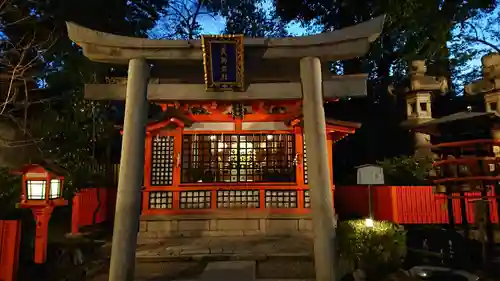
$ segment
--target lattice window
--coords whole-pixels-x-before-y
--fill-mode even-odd
[[[267,190],[265,193],[265,200],[266,208],[297,208],[297,191],[293,190]]]
[[[173,192],[167,191],[155,191],[149,193],[149,208],[152,209],[172,209],[173,207]]]
[[[307,156],[306,145],[305,140],[305,136],[303,136],[303,171],[304,183],[307,184],[308,184],[308,173]]]
[[[294,162],[295,152],[294,134],[254,135],[230,135],[220,134],[218,135],[185,135],[183,139],[182,170],[181,182],[185,183],[202,182],[295,182],[295,166]]]
[[[222,191],[217,191],[217,208],[260,208],[260,195],[259,190],[228,190]]]
[[[303,195],[304,193],[304,208],[311,208],[311,202],[310,197],[309,190],[304,190]]]
[[[171,136],[164,136],[162,137],[158,136],[152,139],[152,145],[151,170],[151,185],[155,186],[159,186],[172,185],[173,181],[173,168],[174,146],[174,138]]]
[[[183,209],[207,209],[211,207],[211,191],[181,191],[180,194],[180,208]]]

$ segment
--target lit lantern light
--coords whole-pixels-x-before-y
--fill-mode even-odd
[[[62,179],[50,179],[48,186],[47,184],[47,180],[27,179],[25,183],[26,185],[26,196],[25,196],[27,200],[50,200],[60,198],[62,195]]]
[[[273,139],[273,135],[267,135],[266,139],[267,137],[267,140],[272,140]]]
[[[373,228],[374,226],[374,222],[372,218],[366,218],[365,221],[365,226],[369,228]]]
[[[15,173],[22,176],[22,184],[21,201],[18,205],[19,208],[24,208],[31,209],[35,219],[36,225],[35,248],[34,262],[40,264],[45,263],[47,254],[48,226],[51,215],[55,207],[67,205],[67,201],[63,199],[63,184],[65,171],[61,166],[45,163],[43,164],[37,164],[27,165]]]

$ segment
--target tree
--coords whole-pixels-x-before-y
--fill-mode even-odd
[[[471,67],[471,62],[474,60],[478,61],[483,56],[491,52],[500,52],[500,24],[497,23],[500,16],[500,8],[498,4],[500,1],[496,0],[496,9],[490,12],[481,12],[461,23],[456,25],[452,32],[453,37],[449,44],[451,56],[451,64],[454,65],[453,72],[454,82],[458,88],[462,89],[464,85],[481,77],[481,67]]]
[[[402,97],[395,98],[387,94],[388,86],[401,81],[405,77],[409,59],[427,59],[429,75],[442,76],[452,79],[454,65],[450,59],[450,50],[446,44],[452,37],[452,29],[482,11],[489,12],[494,8],[494,1],[488,0],[458,1],[405,0],[401,1],[381,0],[374,1],[286,0],[275,0],[277,12],[285,21],[297,20],[306,25],[313,23],[322,27],[323,31],[337,30],[372,18],[386,13],[386,22],[380,38],[372,44],[369,54],[365,57],[340,62],[339,73],[345,74],[360,73],[369,73],[368,98],[364,100],[354,100],[346,101],[326,107],[332,116],[341,119],[354,119],[363,123],[363,127],[353,136],[338,147],[335,161],[337,179],[352,170],[353,166],[376,161],[402,154],[411,154],[410,135],[400,125],[405,118],[405,110]],[[436,118],[447,109],[437,109],[433,110]],[[459,99],[447,98],[448,107],[452,103]]]
[[[171,0],[166,8],[161,12],[162,17],[157,26],[149,32],[149,36],[153,38],[185,39],[191,39],[198,38],[202,29],[200,22],[200,19],[209,17],[216,20],[215,15],[213,12],[207,9],[208,2],[205,0]]]
[[[0,88],[0,165],[9,167],[18,166],[28,161],[27,155],[39,155],[39,150],[36,146],[42,139],[33,136],[28,128],[28,120],[31,116],[28,112],[28,108],[46,101],[41,91],[33,91],[38,88],[37,77],[44,68],[43,55],[52,46],[56,39],[52,30],[46,30],[33,24],[37,19],[36,14],[31,12],[25,13],[22,9],[24,2],[12,0],[0,0],[0,7]]]
[[[222,33],[229,34],[243,34],[250,37],[284,37],[288,36],[288,32],[286,30],[286,22],[283,22],[269,4],[269,1],[262,0],[250,1],[226,0],[228,1],[213,1],[209,2],[208,8],[224,18],[225,18],[225,27]]]
[[[432,164],[433,160],[430,158],[421,158],[414,156],[408,156],[403,155],[385,159],[376,163],[383,168],[386,179],[386,183],[390,185],[398,185],[402,186],[413,185],[424,185],[428,184],[429,173],[433,168]]]
[[[117,104],[106,102],[91,102],[83,100],[83,85],[87,83],[104,82],[106,76],[126,73],[126,67],[92,63],[84,57],[79,48],[69,40],[66,34],[65,21],[71,21],[101,31],[124,35],[145,37],[148,31],[155,23],[160,11],[168,2],[163,0],[137,0],[107,1],[93,0],[68,3],[67,1],[0,0],[9,1],[6,9],[2,9],[1,25],[1,33],[5,39],[0,47],[0,54],[5,64],[14,65],[12,61],[18,60],[31,66],[30,72],[24,70],[28,67],[23,67],[23,77],[31,78],[29,102],[19,104],[27,108],[26,113],[11,116],[15,125],[26,119],[26,131],[31,140],[37,140],[36,145],[41,157],[54,160],[75,174],[84,167],[96,162],[96,155],[102,155],[106,159],[106,148],[120,138],[116,134],[110,114]],[[10,52],[13,46],[29,46],[28,56],[20,60],[21,52]],[[12,107],[16,108],[12,99],[8,99]],[[49,47],[45,47],[44,42],[50,42]],[[7,82],[15,83],[10,77]],[[31,160],[25,158],[24,163]],[[16,95],[24,98],[25,95]]]

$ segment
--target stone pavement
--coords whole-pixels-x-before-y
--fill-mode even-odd
[[[144,245],[138,245],[136,253],[137,260],[136,267],[136,281],[200,281],[207,269],[221,261],[225,262],[225,266],[233,261],[253,262],[255,273],[252,280],[261,281],[278,281],[282,280],[293,281],[307,281],[314,280],[313,246],[311,238],[301,237],[250,237],[215,237],[193,238],[171,238],[167,240]],[[88,281],[107,281],[107,274],[103,274]],[[339,270],[345,273],[349,270],[348,266]],[[226,278],[218,280],[233,281],[227,275]],[[234,281],[243,281],[247,279],[239,278]]]
[[[311,238],[299,237],[277,237],[273,238],[267,237],[205,237],[203,238],[174,238],[152,244],[142,245],[138,245],[136,254],[138,261],[166,261],[174,259],[177,260],[194,260],[207,259],[211,260],[224,259],[228,260],[235,259],[244,259],[255,260],[264,259],[268,257],[308,257],[312,258],[313,252],[313,244]]]
[[[203,272],[198,279],[200,281],[218,281],[222,280],[249,281],[255,281],[256,277],[256,263],[253,261],[225,261],[223,262],[213,262],[208,264]]]

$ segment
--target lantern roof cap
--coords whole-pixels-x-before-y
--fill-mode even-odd
[[[371,167],[382,168],[382,166],[375,164],[363,164],[361,165],[356,166],[353,168],[358,169],[367,167]]]
[[[60,165],[50,160],[44,160],[33,163],[24,165],[21,169],[11,171],[13,172],[11,173],[22,175],[20,174],[24,174],[28,172],[34,168],[40,167],[49,172],[58,176],[64,176],[69,174],[69,170],[68,170]]]

